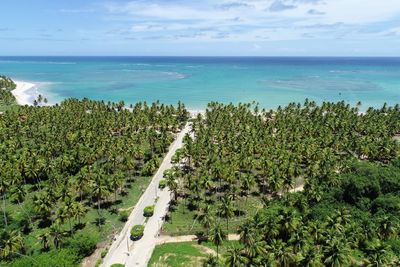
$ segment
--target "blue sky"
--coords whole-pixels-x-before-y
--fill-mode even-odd
[[[2,0],[0,10],[0,55],[116,55],[215,56],[385,56],[400,56],[400,0],[218,0],[203,0],[199,1],[181,0],[67,0]]]

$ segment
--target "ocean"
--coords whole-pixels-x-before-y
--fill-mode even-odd
[[[153,102],[157,100],[167,104],[175,104],[181,100],[190,110],[204,110],[208,102],[215,101],[226,103],[249,103],[254,101],[264,108],[273,108],[293,102],[302,102],[307,98],[319,102],[344,100],[352,104],[361,101],[365,110],[368,106],[379,107],[386,103],[392,105],[400,103],[400,58],[335,58],[307,57],[0,57],[0,72],[17,80],[27,81],[37,84],[39,92],[49,99],[50,103],[55,103],[69,97],[111,101],[124,101],[129,104],[141,101]]]

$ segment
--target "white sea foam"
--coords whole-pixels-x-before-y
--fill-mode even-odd
[[[181,73],[175,72],[162,72],[160,73],[165,74],[171,77],[178,79],[185,79],[186,77],[187,76]]]
[[[75,62],[63,62],[45,61],[27,61],[9,60],[0,60],[0,63],[5,63],[22,64],[43,64],[60,65],[75,65],[79,63]]]

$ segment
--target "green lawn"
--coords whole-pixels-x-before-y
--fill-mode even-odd
[[[180,243],[170,243],[156,246],[154,250],[151,258],[149,262],[149,266],[152,267],[168,266],[169,267],[184,267],[189,266],[193,267],[202,266],[202,261],[210,254],[216,255],[216,246],[209,242],[202,242],[200,245],[196,242],[182,242]],[[221,254],[224,254],[229,247],[239,245],[238,241],[225,241],[223,245],[219,249]]]
[[[180,235],[185,235],[194,234],[205,231],[201,224],[197,221],[195,221],[195,211],[190,211],[185,205],[184,200],[179,200],[175,210],[170,213],[170,219],[164,223],[163,228],[163,234],[175,236]],[[229,220],[229,233],[236,233],[239,225],[245,220],[253,216],[259,208],[262,208],[262,202],[260,198],[251,196],[247,200],[239,201],[237,203],[236,209],[244,212],[244,215],[234,217]],[[221,222],[223,226],[226,232],[226,220],[221,218]]]

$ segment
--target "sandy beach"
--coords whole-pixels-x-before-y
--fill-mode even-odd
[[[35,98],[37,94],[36,87],[36,85],[32,83],[21,81],[14,81],[17,86],[15,90],[12,91],[12,92],[16,99],[18,104],[21,105],[32,105]]]
[[[198,114],[205,115],[205,112],[207,111],[203,110],[191,110],[189,109],[188,111],[190,114],[192,118],[194,118],[198,116]]]

